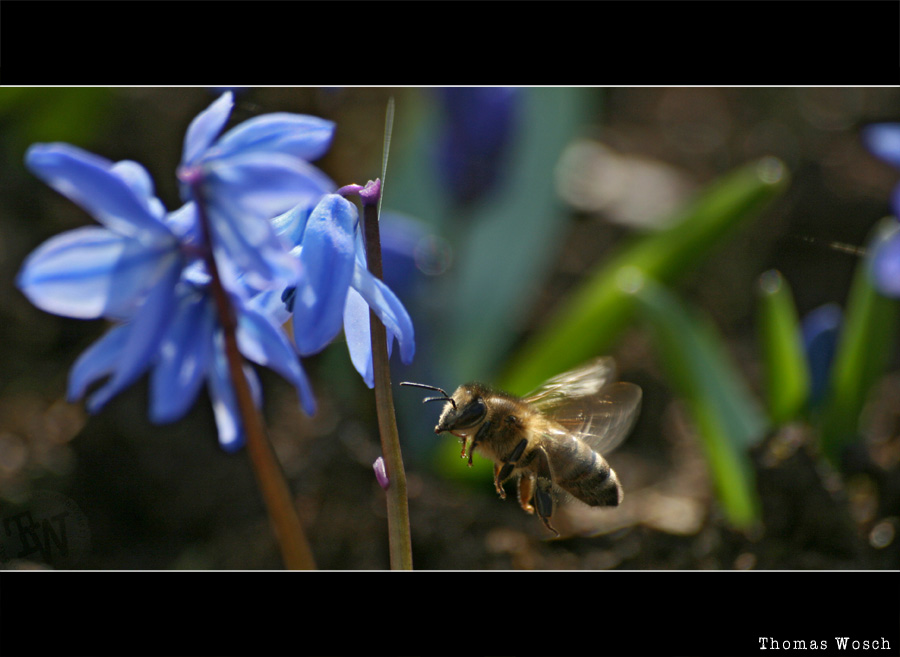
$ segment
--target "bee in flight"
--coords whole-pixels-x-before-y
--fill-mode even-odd
[[[633,426],[639,412],[642,393],[640,386],[626,382],[615,382],[615,365],[612,358],[604,357],[552,378],[528,396],[521,398],[474,383],[462,385],[451,396],[438,387],[408,382],[399,384],[434,390],[442,395],[423,400],[446,402],[434,433],[449,432],[462,440],[462,455],[472,466],[472,455],[475,450],[494,462],[494,485],[501,498],[507,497],[502,485],[513,476],[517,478],[519,503],[527,513],[536,513],[548,529],[559,535],[550,522],[554,508],[554,498],[563,499],[566,493],[591,506],[617,506],[623,499],[623,490],[617,477],[601,453],[607,453],[621,443]]]

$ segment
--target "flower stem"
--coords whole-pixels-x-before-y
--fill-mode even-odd
[[[373,359],[375,398],[384,463],[389,484],[386,490],[391,567],[395,570],[412,570],[412,558],[406,478],[400,446],[392,396],[390,368],[387,347],[386,329],[374,311],[370,311],[370,323]],[[379,279],[383,278],[379,217],[380,181],[368,184],[360,196],[363,200],[366,253],[369,272]]]
[[[225,353],[246,437],[247,450],[279,544],[285,566],[292,570],[315,570],[313,555],[295,508],[293,499],[279,463],[266,435],[264,424],[252,397],[249,385],[243,370],[243,360],[238,347],[236,334],[237,324],[235,313],[227,292],[222,284],[212,249],[209,226],[200,190],[194,185],[193,190],[197,204],[199,221],[208,245],[205,254],[205,262],[211,278],[211,289],[224,336]]]

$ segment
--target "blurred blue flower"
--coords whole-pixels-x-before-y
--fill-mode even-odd
[[[379,218],[382,247],[383,271],[383,281],[402,299],[409,299],[414,292],[417,281],[421,278],[423,272],[421,268],[429,263],[422,263],[423,257],[421,252],[428,239],[433,237],[419,220],[389,211],[383,211]]]
[[[470,204],[480,199],[497,185],[505,168],[505,160],[517,128],[518,115],[523,98],[521,89],[500,87],[449,87],[436,90],[445,116],[438,144],[437,161],[442,183],[450,190],[453,200],[460,204]]]
[[[317,117],[287,113],[269,113],[245,121],[218,137],[233,109],[233,93],[226,92],[193,120],[185,136],[182,160],[178,170],[183,199],[200,203],[208,215],[214,252],[218,260],[227,260],[241,270],[249,285],[261,288],[278,286],[297,277],[296,260],[290,256],[269,223],[271,219],[298,205],[312,206],[325,194],[335,189],[334,183],[323,173],[308,162],[322,156],[329,149],[335,128],[334,123]]]
[[[826,393],[832,362],[836,351],[837,341],[842,321],[842,312],[839,305],[832,303],[818,307],[806,314],[801,322],[801,331],[810,373],[810,386],[809,405],[815,406],[822,401]]]
[[[343,328],[353,364],[370,388],[374,386],[369,319],[369,308],[373,310],[386,327],[389,354],[395,338],[399,344],[401,360],[408,365],[415,354],[414,328],[408,313],[394,293],[368,271],[356,206],[339,194],[329,194],[322,199],[310,214],[302,207],[275,219],[276,231],[293,245],[293,251],[302,268],[296,282],[281,297],[287,312],[292,313],[294,342],[301,355],[313,354],[323,349]],[[272,293],[257,302],[272,311]]]
[[[81,399],[89,386],[105,378],[105,383],[91,394],[86,407],[94,412],[152,368],[151,420],[162,422],[173,421],[187,412],[204,378],[208,381],[222,444],[228,448],[241,445],[242,433],[223,351],[221,333],[206,286],[208,279],[202,260],[203,250],[194,202],[170,214],[155,196],[151,177],[141,165],[127,161],[115,163],[67,144],[36,144],[26,152],[26,166],[42,180],[94,216],[103,226],[74,229],[49,239],[27,257],[17,277],[17,285],[36,306],[53,314],[84,319],[104,317],[119,323],[80,356],[70,375],[69,398]],[[297,388],[304,410],[314,412],[314,397],[296,356],[280,327],[233,295],[238,325],[238,346],[247,359],[278,371]],[[225,268],[226,275],[233,275],[233,268]]]
[[[900,230],[875,245],[871,267],[872,274],[876,287],[887,296],[900,298]],[[862,138],[869,151],[879,158],[900,169],[900,123],[885,123],[867,126],[862,132]],[[895,217],[900,218],[900,184],[892,191],[891,204]]]

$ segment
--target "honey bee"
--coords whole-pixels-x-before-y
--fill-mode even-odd
[[[554,499],[567,499],[567,494],[591,506],[617,506],[623,500],[623,489],[615,473],[602,455],[617,447],[631,430],[638,415],[642,396],[641,388],[633,383],[615,381],[615,365],[612,358],[604,357],[550,379],[531,394],[521,398],[475,383],[461,385],[451,396],[438,387],[406,381],[399,384],[434,390],[442,395],[423,400],[446,402],[434,433],[449,432],[462,440],[462,455],[472,466],[472,455],[475,450],[494,462],[494,486],[501,498],[505,499],[504,482],[516,476],[519,504],[528,513],[536,513],[549,530],[559,535],[550,522],[554,509]]]

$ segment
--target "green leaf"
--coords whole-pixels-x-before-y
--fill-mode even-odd
[[[845,318],[838,341],[825,401],[819,420],[819,427],[823,452],[834,465],[839,464],[842,448],[858,438],[860,415],[872,386],[884,372],[892,356],[898,328],[898,301],[882,296],[874,287],[870,273],[871,255],[861,260],[855,273],[845,310]],[[889,218],[877,226],[872,235],[869,252],[873,254],[881,242],[900,230],[895,219]]]
[[[753,472],[747,449],[761,440],[768,428],[764,416],[729,357],[719,336],[709,321],[687,307],[662,285],[652,279],[636,278],[631,281],[630,290],[641,316],[647,323],[667,379],[678,396],[684,400],[700,439],[718,498],[729,521],[740,529],[749,529],[759,521],[760,507]]]
[[[787,188],[788,176],[784,164],[775,158],[767,157],[730,173],[710,185],[680,211],[669,229],[640,237],[613,256],[576,290],[559,312],[514,357],[503,381],[504,388],[522,395],[545,380],[607,350],[632,318],[634,311],[634,298],[619,285],[622,272],[638,270],[648,277],[666,283],[674,281],[689,271],[719,243],[750,217],[754,216]]]
[[[765,374],[765,389],[770,420],[776,427],[797,418],[806,407],[810,392],[810,374],[802,339],[802,334],[798,315],[789,285],[778,271],[770,270],[760,277],[758,283],[759,302],[757,319],[758,336]]]

